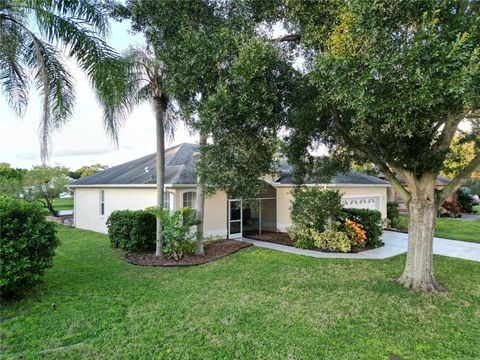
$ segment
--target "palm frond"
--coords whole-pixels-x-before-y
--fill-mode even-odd
[[[17,24],[9,20],[5,13],[0,19],[0,82],[2,89],[2,93],[6,96],[7,102],[17,115],[22,116],[28,104],[28,81],[25,68],[22,62],[26,48],[25,43],[25,33]]]
[[[41,120],[39,128],[39,133],[41,145],[41,158],[44,163],[49,156],[50,151],[50,136],[53,129],[58,129],[68,121],[73,112],[75,96],[72,78],[62,62],[60,53],[50,45],[31,34],[31,41],[28,47],[27,55],[28,65],[34,72],[33,82],[42,95],[43,106]]]

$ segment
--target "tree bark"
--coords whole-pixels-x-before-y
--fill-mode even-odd
[[[197,213],[197,221],[200,221],[197,225],[196,246],[196,255],[204,256],[203,237],[204,210],[205,198],[205,184],[201,177],[197,175],[197,199],[196,203]],[[208,136],[206,133],[201,131],[200,136],[200,140],[199,144],[201,148],[206,145]],[[200,150],[200,157],[197,161],[202,161],[202,150]]]
[[[158,209],[163,209],[164,205],[164,184],[165,162],[165,147],[164,124],[164,110],[161,98],[155,96],[154,101],[154,106],[156,125],[156,176],[157,198],[157,205]],[[162,227],[162,225],[158,216],[157,215],[156,226],[156,249],[155,256],[163,257]]]
[[[432,174],[428,174],[417,180],[407,181],[411,196],[408,206],[409,214],[408,247],[406,266],[402,275],[398,280],[399,283],[404,285],[407,289],[416,290],[429,293],[435,293],[443,290],[436,281],[433,271],[433,238],[435,226],[435,222],[438,205],[435,194],[435,188],[436,176]]]

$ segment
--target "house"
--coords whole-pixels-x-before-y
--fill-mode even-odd
[[[122,209],[143,209],[156,204],[155,153],[147,156],[110,168],[96,174],[73,181],[69,187],[74,190],[74,223],[77,228],[107,233],[106,221],[111,212]],[[265,191],[259,198],[260,206],[253,208],[242,206],[242,200],[230,198],[225,192],[218,192],[205,199],[204,236],[225,236],[231,238],[237,238],[249,233],[259,233],[267,231],[284,231],[291,225],[290,210],[291,192],[293,188],[291,170],[286,162],[281,162],[278,174],[264,178],[267,184]],[[166,150],[165,189],[165,208],[173,209],[196,206],[196,171],[195,156],[198,151],[198,146],[193,144],[180,144]],[[353,171],[347,174],[334,176],[329,184],[316,184],[307,182],[306,186],[318,186],[325,188],[341,190],[343,204],[347,207],[378,209],[386,218],[387,188],[391,185],[386,181]]]
[[[387,194],[388,194],[387,198],[389,202],[397,202],[399,205],[399,210],[402,212],[407,212],[407,208],[405,203],[403,199],[393,186],[388,189]],[[436,179],[435,189],[440,190],[450,183],[450,179],[439,175]],[[456,192],[452,193],[445,201],[452,202],[456,202]],[[408,187],[404,179],[398,176],[396,177],[402,185],[408,190]],[[377,177],[383,180],[387,180],[385,175],[381,172]]]

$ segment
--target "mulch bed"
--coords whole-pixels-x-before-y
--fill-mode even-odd
[[[269,242],[293,247],[294,244],[288,233],[280,232],[264,232],[266,233],[251,235],[245,235],[246,237],[251,238],[257,240]],[[348,253],[357,253],[365,251],[374,249],[374,247],[352,247]],[[334,252],[330,251],[321,249],[312,249],[312,250],[324,252]]]
[[[252,246],[252,244],[247,242],[231,240],[221,240],[209,244],[204,247],[205,254],[204,256],[186,255],[181,259],[177,261],[173,259],[169,259],[165,257],[161,258],[155,256],[154,253],[142,253],[138,252],[128,253],[125,256],[125,261],[131,264],[142,266],[178,267],[182,267],[199,265],[223,258],[240,250],[247,247]]]

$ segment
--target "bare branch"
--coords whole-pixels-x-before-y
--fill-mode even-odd
[[[270,40],[270,41],[275,42],[296,42],[296,43],[300,42],[301,38],[301,34],[299,33],[294,33],[292,34],[288,34],[279,38],[275,38]]]
[[[436,148],[438,152],[446,151],[450,146],[454,136],[463,117],[461,116],[455,117],[449,114],[445,122],[444,127],[442,131],[436,144]]]

